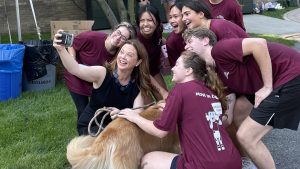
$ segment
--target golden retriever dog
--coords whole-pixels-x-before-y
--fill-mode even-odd
[[[143,155],[152,151],[163,151],[175,153],[178,153],[179,145],[178,137],[177,133],[169,134],[162,139],[148,134],[142,130],[135,124],[121,118],[117,118],[110,123],[97,137],[85,136],[80,136],[73,139],[67,146],[67,158],[73,169],[138,169],[140,166],[140,162]],[[158,105],[154,105],[139,114],[148,120],[154,120],[159,117],[161,112]]]

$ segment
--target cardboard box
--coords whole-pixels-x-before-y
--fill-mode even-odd
[[[93,20],[68,20],[66,21],[50,21],[51,31],[51,38],[53,39],[54,36],[57,32],[57,30],[62,29],[66,32],[71,33],[75,35],[78,35],[79,33],[91,30],[92,26],[93,26],[94,22]],[[64,72],[64,68],[59,58],[58,64],[56,66],[56,76],[58,80],[64,80],[63,76]]]
[[[50,21],[51,31],[51,37],[52,37],[56,34],[57,30],[62,29],[66,32],[73,33],[74,35],[78,35],[79,33],[91,30],[92,26],[93,26],[94,22],[93,20],[70,20],[66,21]]]

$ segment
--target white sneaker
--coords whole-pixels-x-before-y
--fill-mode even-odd
[[[242,169],[257,169],[257,168],[253,162],[252,162],[250,158],[246,157],[242,157],[241,160],[242,158]]]

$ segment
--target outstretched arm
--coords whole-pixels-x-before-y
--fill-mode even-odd
[[[163,87],[159,84],[153,76],[150,76],[151,83],[152,85],[155,89],[162,97],[162,99],[166,100],[164,99],[166,99],[168,95],[168,91]]]
[[[124,118],[138,125],[141,129],[150,134],[157,137],[161,138],[165,137],[168,133],[169,132],[165,131],[159,129],[154,126],[153,121],[149,120],[146,119],[140,116],[139,114],[130,112],[131,111],[123,110],[118,114],[118,117]]]
[[[146,119],[139,115],[139,113],[144,109],[137,109],[133,111],[132,109],[123,109],[117,113],[117,117],[124,118],[138,125],[141,129],[150,134],[157,137],[162,138],[168,134],[168,132],[159,129],[154,126],[153,121],[149,120]],[[141,92],[137,97],[134,102],[134,108],[137,107],[141,106],[145,103],[143,103],[143,98],[141,94]]]
[[[268,49],[266,40],[261,38],[245,38],[242,43],[243,53],[244,56],[251,54],[252,54],[258,65],[260,69],[264,86],[259,90],[255,93],[255,103],[254,107],[257,107],[261,102],[263,100],[270,94],[273,89],[273,84],[272,67],[270,55]]]
[[[74,48],[72,47],[68,47],[68,49],[67,49],[71,56],[73,56],[73,58],[76,58],[76,52]]]
[[[60,32],[63,30],[58,30],[57,34],[55,34],[53,42],[54,42],[53,45],[57,50],[63,64],[66,69],[72,74],[83,80],[90,82],[96,83],[98,87],[99,86],[101,85],[104,79],[106,74],[106,70],[104,67],[100,66],[87,66],[79,64],[78,63],[73,55],[75,52],[71,47],[70,52],[70,53],[66,50],[65,46],[56,43],[62,41],[58,38],[62,35],[58,32]]]

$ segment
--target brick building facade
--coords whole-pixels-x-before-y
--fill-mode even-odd
[[[86,11],[86,5],[85,0],[32,0],[34,6],[37,22],[40,28],[41,32],[50,32],[50,20],[84,20],[87,18]],[[0,1],[0,34],[8,34],[7,22],[5,15],[5,6],[6,6],[6,12],[10,26],[11,33],[16,34],[17,32],[17,28],[16,7],[15,0],[3,0],[4,1]],[[21,30],[22,34],[35,33],[36,31],[35,25],[29,0],[19,0],[19,8],[20,14]]]

